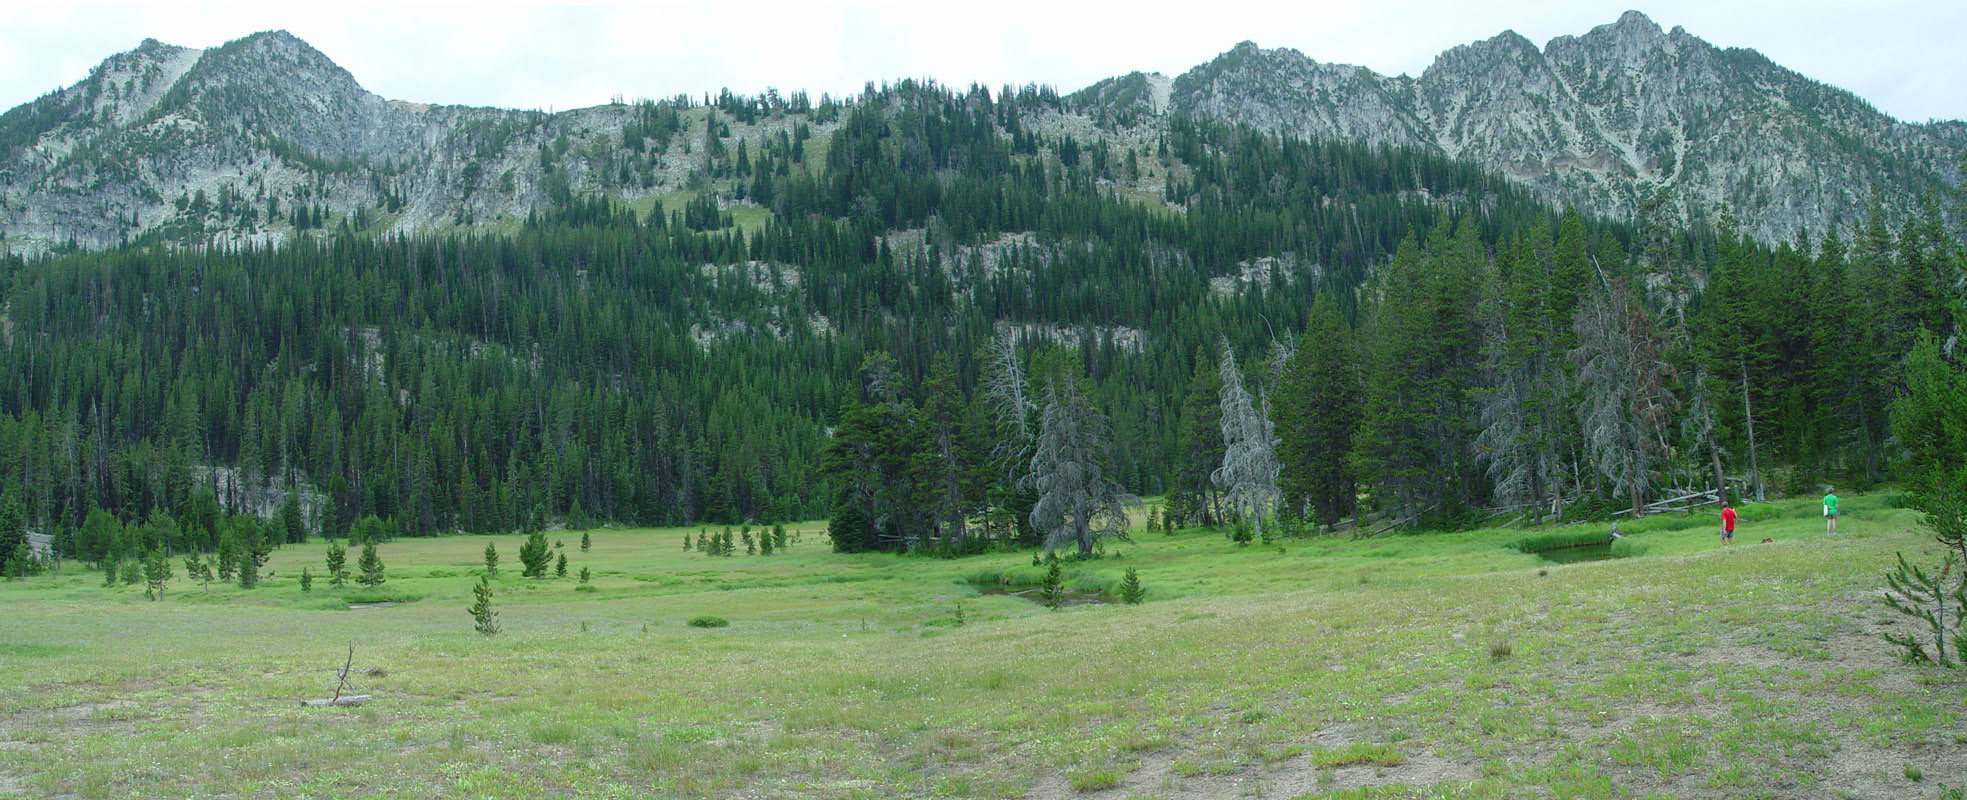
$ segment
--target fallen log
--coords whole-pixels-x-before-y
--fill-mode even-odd
[[[370,695],[350,695],[341,697],[305,700],[301,701],[301,706],[306,707],[351,706],[358,706],[372,698]]]

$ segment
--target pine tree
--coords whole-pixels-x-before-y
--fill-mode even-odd
[[[0,567],[11,563],[17,552],[25,553],[27,548],[26,533],[26,513],[23,505],[13,492],[9,491],[4,496],[0,496]]]
[[[217,556],[217,578],[223,582],[229,582],[233,580],[236,574],[241,555],[239,545],[232,530],[228,529],[225,533],[221,534],[218,541]]]
[[[1055,611],[1060,609],[1063,603],[1064,594],[1061,562],[1056,558],[1051,558],[1040,592],[1041,600],[1046,607]]]
[[[194,550],[185,557],[185,568],[187,578],[199,581],[203,590],[209,594],[209,584],[213,576],[212,568],[209,562],[202,560],[198,552]]]
[[[104,587],[113,587],[117,582],[120,564],[118,558],[114,553],[104,557],[101,561],[104,574]]]
[[[498,631],[496,613],[493,607],[493,592],[489,575],[482,575],[474,588],[474,604],[467,609],[475,621],[475,630],[485,636],[494,636]]]
[[[562,578],[566,577],[568,564],[566,556],[563,552],[558,555],[557,561],[555,567],[555,576]]]
[[[485,574],[490,577],[496,577],[499,560],[499,556],[494,542],[488,541],[485,549],[483,555],[485,567]]]
[[[366,541],[363,546],[357,567],[360,573],[357,581],[366,587],[374,587],[386,581],[384,564],[379,555],[375,541]]]
[[[313,582],[313,578],[310,567],[304,566],[301,574],[299,577],[299,584],[303,592],[311,592]]]
[[[331,586],[335,588],[343,588],[348,573],[346,567],[346,548],[336,541],[330,538],[326,554],[326,566]]]
[[[1661,346],[1648,315],[1637,303],[1622,278],[1597,284],[1589,300],[1580,308],[1576,324],[1579,346],[1570,356],[1579,368],[1579,382],[1588,391],[1583,424],[1590,460],[1615,493],[1626,495],[1635,516],[1643,515],[1643,506],[1651,491],[1656,468],[1667,453],[1667,425],[1675,409],[1675,400],[1669,389],[1670,366],[1660,359]]]
[[[1092,556],[1095,545],[1110,537],[1128,541],[1126,508],[1139,502],[1105,472],[1112,435],[1105,417],[1088,401],[1076,376],[1061,375],[1046,390],[1046,402],[1031,464],[1031,481],[1039,497],[1030,514],[1032,527],[1044,534],[1044,547],[1049,553],[1070,543],[1081,557]]]
[[[580,548],[583,553],[591,551],[592,543],[591,534],[584,531],[581,538],[581,543]]]
[[[242,548],[242,557],[238,560],[237,569],[238,584],[243,588],[255,588],[259,582],[259,573],[260,561],[249,548]]]
[[[1279,495],[1277,484],[1279,468],[1275,453],[1276,436],[1268,415],[1259,414],[1243,384],[1243,379],[1227,337],[1220,339],[1219,372],[1222,378],[1220,401],[1224,455],[1219,467],[1211,475],[1211,480],[1226,491],[1239,526],[1247,524],[1253,527],[1257,538],[1264,539],[1263,519],[1275,509]]]
[[[160,547],[151,550],[144,560],[144,577],[146,584],[146,598],[154,601],[162,598],[166,585],[172,576],[172,569],[169,561]]]
[[[591,573],[589,567],[583,566],[579,574],[580,583],[585,584],[589,583],[591,579]]]
[[[1129,566],[1119,587],[1120,596],[1124,604],[1140,604],[1144,598],[1145,590],[1139,580],[1136,568]]]
[[[1209,475],[1222,463],[1224,451],[1222,436],[1220,396],[1221,374],[1214,359],[1208,357],[1206,348],[1198,347],[1195,352],[1194,368],[1181,408],[1174,479],[1166,510],[1167,519],[1180,526],[1213,526],[1222,521],[1218,490]]]
[[[1303,334],[1281,373],[1271,413],[1278,433],[1279,486],[1283,504],[1300,516],[1329,526],[1355,511],[1356,491],[1345,460],[1359,419],[1359,377],[1350,348],[1350,338],[1330,297],[1321,296],[1315,301]]]
[[[534,529],[520,549],[520,557],[522,561],[522,576],[532,578],[544,578],[552,560],[552,553],[543,530]]]

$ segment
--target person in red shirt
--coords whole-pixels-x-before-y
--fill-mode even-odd
[[[1733,508],[1724,504],[1723,508],[1720,513],[1722,522],[1720,537],[1723,543],[1731,545],[1737,517]]]

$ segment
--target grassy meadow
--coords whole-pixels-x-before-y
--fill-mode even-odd
[[[1847,498],[1839,535],[1827,537],[1812,501],[1748,507],[1733,547],[1718,545],[1713,517],[1661,515],[1623,524],[1632,558],[1558,565],[1508,547],[1523,531],[1306,539],[1237,548],[1217,532],[1139,533],[1098,561],[1067,565],[1068,581],[1085,593],[1111,589],[1130,565],[1149,589],[1144,605],[1089,604],[1053,611],[1014,596],[978,594],[978,583],[1036,581],[1029,552],[953,559],[832,554],[819,522],[794,527],[802,541],[773,556],[715,557],[683,549],[684,530],[594,530],[591,553],[563,531],[568,578],[519,578],[519,536],[401,539],[381,546],[389,581],[376,592],[326,586],[320,541],[276,551],[261,587],[197,586],[179,573],[160,603],[78,566],[0,587],[0,797],[584,798],[1851,797],[1955,797],[1967,778],[1967,672],[1901,666],[1878,632],[1908,629],[1877,600],[1894,551],[1932,555],[1938,548],[1885,494]],[[488,540],[500,549],[497,637],[478,636],[466,612]],[[301,708],[297,700],[327,696],[352,642],[355,692],[374,696],[359,708]],[[729,620],[721,629],[686,625],[702,614]],[[311,593],[295,580],[304,564],[318,573]],[[350,610],[349,599],[399,604]]]

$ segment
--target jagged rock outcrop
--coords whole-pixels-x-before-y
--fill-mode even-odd
[[[1295,135],[1431,148],[1484,165],[1536,190],[1555,203],[1568,203],[1616,218],[1632,216],[1639,202],[1660,188],[1671,189],[1683,217],[1705,221],[1725,207],[1765,241],[1790,237],[1801,227],[1817,232],[1859,219],[1873,186],[1893,209],[1912,208],[1924,192],[1952,186],[1960,180],[1956,158],[1967,145],[1967,125],[1954,121],[1915,124],[1896,121],[1850,93],[1785,70],[1752,50],[1717,48],[1677,27],[1668,33],[1642,14],[1630,11],[1616,23],[1550,41],[1541,51],[1514,31],[1445,52],[1419,78],[1382,76],[1361,67],[1320,63],[1290,49],[1264,50],[1248,42],[1174,80],[1169,107],[1175,113],[1223,119]],[[1078,98],[1097,114],[1102,96]]]

